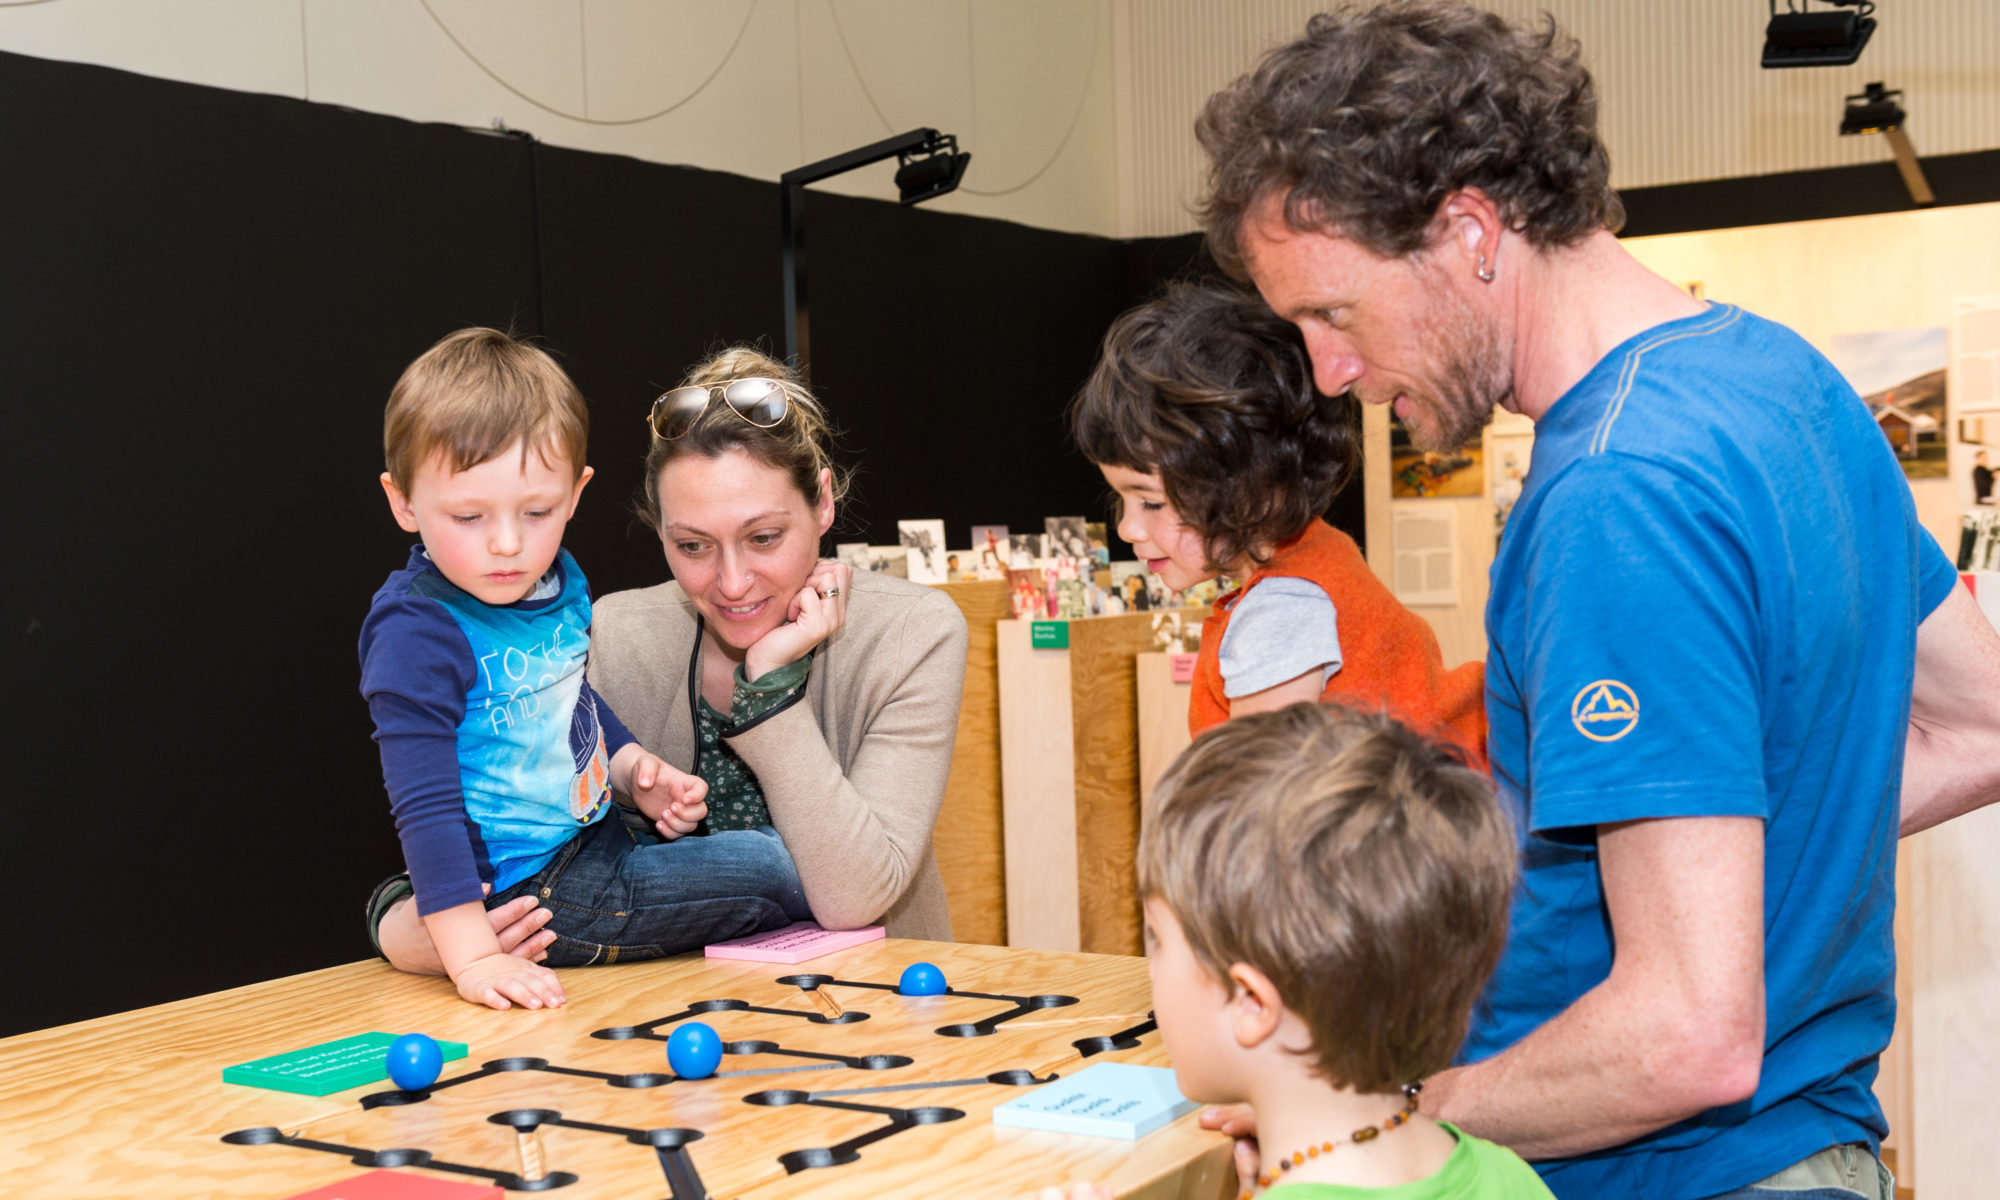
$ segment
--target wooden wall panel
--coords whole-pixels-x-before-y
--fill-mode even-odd
[[[950,775],[933,842],[944,882],[956,941],[1000,945],[1007,944],[1004,847],[1002,829],[999,702],[994,623],[1010,615],[1005,580],[955,582],[939,588],[959,605],[969,629],[966,676]]]

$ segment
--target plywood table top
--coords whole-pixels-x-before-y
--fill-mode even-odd
[[[0,1190],[11,1196],[283,1197],[352,1177],[367,1168],[342,1154],[288,1143],[225,1144],[224,1134],[260,1128],[355,1151],[424,1150],[434,1159],[504,1173],[520,1169],[516,1132],[488,1118],[509,1110],[546,1110],[600,1130],[544,1124],[540,1135],[547,1168],[579,1177],[547,1194],[565,1199],[670,1196],[664,1156],[624,1134],[670,1128],[702,1133],[682,1150],[713,1197],[1013,1196],[1076,1179],[1105,1181],[1120,1194],[1210,1200],[1230,1191],[1227,1141],[1186,1117],[1136,1142],[995,1127],[990,1112],[1028,1087],[985,1079],[1006,1072],[1072,1073],[1097,1060],[1167,1065],[1158,1032],[1144,1031],[1082,1059],[1073,1043],[1142,1027],[1151,1000],[1143,959],[890,939],[792,966],[686,958],[562,972],[569,1003],[559,1010],[494,1012],[459,1001],[447,981],[402,975],[378,962],[357,963],[0,1041]],[[432,1093],[420,1102],[363,1109],[361,1097],[396,1090],[387,1082],[317,1098],[222,1083],[223,1067],[369,1031],[417,1032],[470,1045],[469,1057],[447,1063],[440,1085],[499,1061],[526,1057],[591,1075],[505,1068]],[[877,1070],[766,1051],[726,1056],[715,1078],[616,1087],[602,1076],[668,1075],[663,1039],[593,1037],[595,1031],[659,1022],[720,998],[751,1005],[699,1014],[727,1042],[767,1041],[784,1050],[857,1059],[892,1055],[910,1062]],[[840,1008],[869,1016],[835,1025],[799,1014],[824,1013],[788,975],[814,974],[889,986],[915,960],[938,964],[954,991],[1018,996],[1069,995],[1078,1003],[1026,1012],[977,1037],[941,1037],[939,1027],[986,1021],[1017,1009],[1013,1002],[960,995],[908,998],[887,989],[824,985]],[[837,1147],[895,1123],[872,1109],[961,1111],[963,1117],[904,1127],[854,1147],[855,1161],[789,1173],[782,1155]],[[837,1092],[847,1108],[797,1102],[799,1092]],[[791,1092],[791,1104],[746,1103],[746,1095]],[[425,1177],[483,1183],[478,1177],[414,1168]],[[664,1039],[677,1021],[650,1029]]]

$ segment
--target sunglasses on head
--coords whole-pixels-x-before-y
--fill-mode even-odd
[[[784,385],[778,380],[761,377],[744,377],[720,384],[683,386],[665,392],[655,400],[648,420],[654,433],[664,440],[674,440],[686,434],[707,410],[712,398],[719,395],[726,406],[743,420],[758,428],[769,429],[779,424],[789,412],[789,402]]]

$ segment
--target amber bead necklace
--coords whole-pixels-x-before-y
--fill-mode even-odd
[[[1307,1161],[1335,1151],[1341,1145],[1330,1140],[1278,1158],[1276,1165],[1260,1171],[1253,1188],[1244,1190],[1238,1200],[1250,1200],[1257,1192],[1270,1187],[1295,1167],[1303,1165]],[[1352,1143],[1364,1143],[1405,1124],[1417,1112],[1422,1083],[1407,1084],[1403,1090],[1406,1100],[1404,1107],[1379,1125],[1370,1125],[1354,1130],[1348,1137]]]

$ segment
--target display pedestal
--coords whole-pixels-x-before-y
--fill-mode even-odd
[[[1150,651],[1136,656],[1136,676],[1140,795],[1149,798],[1163,772],[1192,741],[1187,722],[1192,686],[1190,682],[1193,656]]]
[[[997,622],[1002,794],[1008,943],[1015,946],[1121,954],[1141,953],[1141,920],[1133,870],[1139,824],[1140,740],[1136,697],[1137,655],[1153,649],[1152,614],[1140,613],[1069,621],[1066,648],[1036,649],[1031,643],[1033,621]],[[1198,622],[1206,611],[1186,609],[1185,618]]]

